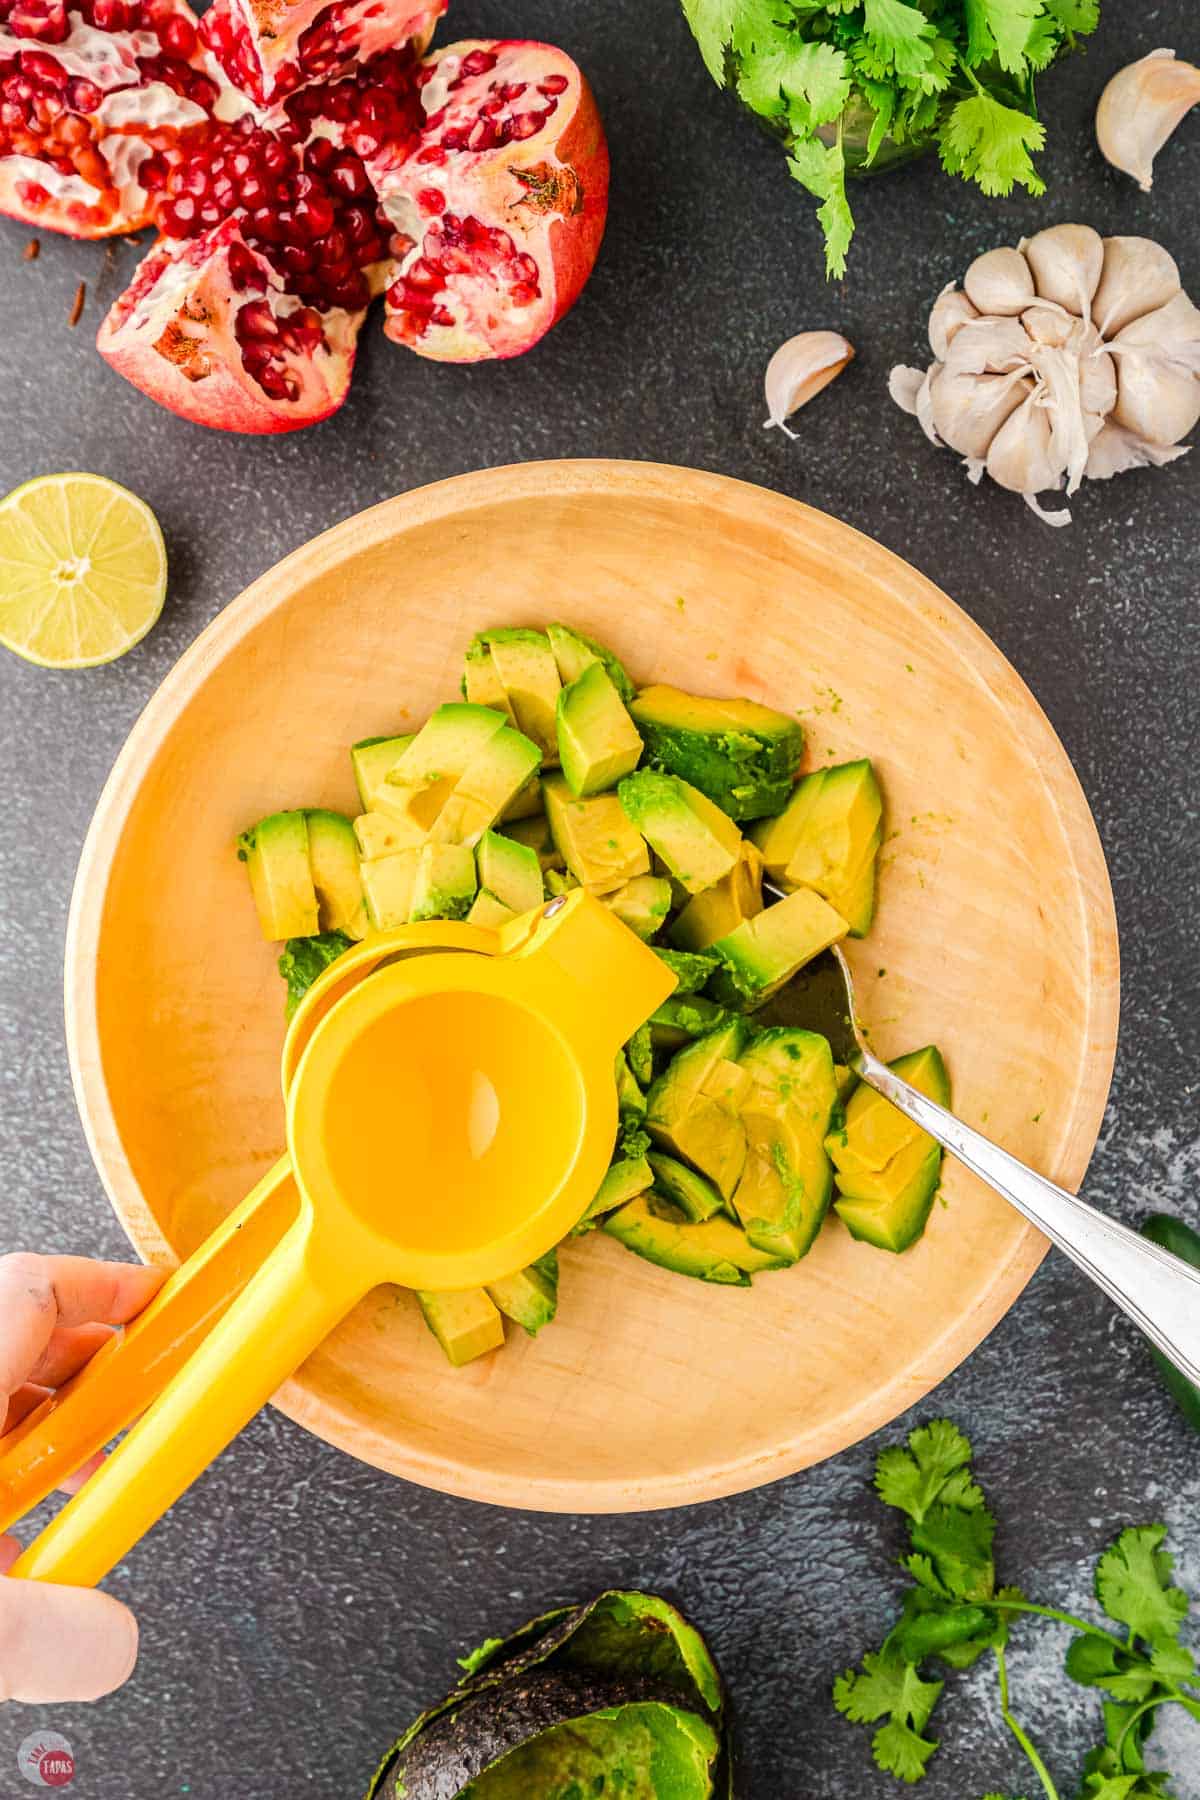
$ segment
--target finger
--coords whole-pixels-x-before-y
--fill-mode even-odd
[[[0,1698],[35,1703],[60,1703],[95,1700],[119,1687],[130,1675],[137,1659],[137,1624],[129,1610],[104,1592],[15,1579],[0,1580]],[[12,1539],[2,1543],[9,1566],[13,1558],[6,1553]]]
[[[19,1254],[0,1257],[0,1318],[5,1322],[0,1338],[0,1394],[11,1394],[41,1359],[57,1326],[71,1327],[92,1321],[120,1325],[140,1311],[164,1280],[163,1272],[135,1265],[100,1263],[77,1257],[45,1257]]]
[[[88,1362],[98,1349],[113,1339],[114,1329],[98,1323],[70,1327],[64,1326],[56,1327],[40,1359],[30,1372],[29,1380],[51,1387],[59,1387]]]
[[[21,1421],[50,1395],[51,1389],[30,1383],[24,1383],[8,1399],[7,1408],[0,1431],[0,1436],[14,1429]]]

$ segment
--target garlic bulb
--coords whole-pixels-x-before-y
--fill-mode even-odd
[[[784,422],[789,416],[810,400],[841,373],[855,354],[853,346],[840,334],[825,329],[795,335],[778,348],[769,361],[763,380],[769,417],[764,421],[764,428],[779,427],[791,438],[797,437]]]
[[[1187,452],[1180,442],[1200,420],[1200,312],[1183,291],[1175,260],[1151,239],[1101,236],[1089,227],[1066,223],[977,258],[966,273],[961,291],[949,286],[938,296],[929,318],[929,340],[936,360],[925,370],[896,366],[888,381],[893,400],[918,419],[930,440],[959,453],[974,483],[986,472],[998,484],[1022,495],[1039,517],[1054,526],[1071,523],[1068,510],[1043,511],[1037,495],[1056,490],[1074,495],[1084,478],[1105,479],[1129,469],[1164,465]]]
[[[1191,107],[1200,101],[1200,68],[1176,59],[1174,49],[1160,48],[1120,70],[1108,83],[1101,96],[1096,115],[1096,137],[1101,152],[1112,165],[1134,178],[1145,193],[1151,191],[1154,158]]]

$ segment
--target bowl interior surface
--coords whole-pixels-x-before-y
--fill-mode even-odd
[[[641,464],[557,463],[481,472],[395,499],[323,535],[262,578],[213,623],[164,684],[134,731],[105,792],[80,867],[68,946],[67,1024],[80,1107],[102,1178],[136,1249],[157,1262],[188,1255],[277,1158],[285,1136],[279,1072],[284,993],[232,848],[236,833],[270,810],[306,804],[358,811],[346,748],[359,737],[412,730],[437,703],[456,695],[465,643],[482,626],[563,619],[610,643],[638,680],[753,698],[802,716],[809,767],[869,754],[881,775],[887,807],[877,924],[850,952],[876,1047],[887,1057],[935,1040],[948,1058],[956,1110],[1029,1163],[1071,1187],[1082,1178],[1101,1120],[1117,1035],[1117,953],[1111,893],[1090,813],[1061,745],[1021,680],[980,630],[916,571],[846,526],[787,499],[720,477]],[[598,1232],[563,1249],[559,1319],[534,1342],[511,1327],[507,1349],[456,1372],[446,1364],[407,1292],[377,1288],[277,1396],[287,1414],[359,1457],[437,1488],[491,1501],[555,1510],[615,1510],[682,1503],[741,1490],[819,1461],[889,1420],[946,1374],[1011,1305],[1043,1253],[1044,1240],[958,1165],[951,1163],[925,1238],[901,1258],[854,1243],[834,1220],[801,1265],[732,1291],[654,1269]]]

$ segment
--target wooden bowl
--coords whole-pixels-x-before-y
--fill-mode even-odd
[[[356,810],[347,746],[360,737],[410,729],[457,689],[464,646],[478,627],[563,619],[609,641],[639,680],[751,697],[803,715],[809,766],[869,754],[881,774],[889,813],[876,927],[851,953],[878,1047],[889,1056],[936,1039],[951,1068],[957,1109],[1026,1161],[1072,1188],[1082,1179],[1100,1125],[1114,1054],[1118,1006],[1116,919],[1097,833],[1067,756],[1028,689],[985,635],[921,574],[849,527],[784,497],[714,475],[643,463],[536,463],[467,475],[388,501],[327,532],[264,575],[210,625],[159,689],[122,751],[91,827],[74,894],[65,977],[70,1053],[80,1108],[104,1186],[137,1251],[158,1264],[186,1256],[276,1158],[284,1138],[278,1071],[284,993],[231,847],[236,832],[274,808],[317,804]],[[892,1419],[947,1374],[1010,1307],[1044,1254],[1045,1240],[953,1162],[924,1240],[902,1258],[856,1244],[834,1219],[801,1265],[734,1291],[659,1271],[600,1234],[565,1248],[559,1319],[534,1342],[512,1328],[507,1348],[457,1373],[446,1364],[407,1293],[377,1289],[277,1395],[286,1415],[367,1462],[437,1489],[511,1506],[570,1511],[634,1510],[698,1501],[747,1489],[820,1461]]]

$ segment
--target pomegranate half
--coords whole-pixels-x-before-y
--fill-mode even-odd
[[[528,41],[474,41],[423,54],[444,0],[218,0],[200,24],[180,0],[52,0],[0,0],[0,213],[87,239],[151,225],[161,234],[99,331],[100,354],[137,387],[182,416],[215,428],[264,433],[306,427],[338,409],[348,392],[358,330],[373,295],[386,294],[386,335],[431,359],[463,362],[516,355],[531,347],[577,299],[597,255],[607,208],[608,156],[598,111],[581,71],[560,49]]]

